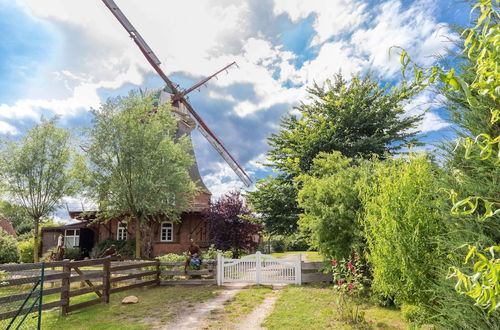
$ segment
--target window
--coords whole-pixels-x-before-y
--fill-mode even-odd
[[[120,222],[118,223],[117,232],[117,240],[127,240],[127,223]]]
[[[172,222],[164,222],[162,223],[161,224],[161,235],[160,240],[163,242],[172,242],[173,240],[173,226]]]
[[[65,247],[73,248],[74,247],[79,247],[79,237],[80,233],[79,229],[68,229],[66,230],[65,231]]]

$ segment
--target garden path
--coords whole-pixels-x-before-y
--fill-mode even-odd
[[[224,303],[233,297],[242,289],[248,285],[244,284],[232,284],[230,285],[225,285],[223,291],[217,297],[207,301],[195,304],[180,317],[181,318],[176,319],[165,327],[160,329],[177,329],[182,330],[202,329],[207,325],[205,321],[213,310],[224,308]]]
[[[240,321],[237,329],[242,330],[246,330],[265,329],[261,325],[274,309],[274,306],[281,294],[281,289],[286,285],[273,285],[273,290],[271,294],[267,297],[264,300],[260,305],[256,307],[253,311]]]

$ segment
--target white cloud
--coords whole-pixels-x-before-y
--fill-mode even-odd
[[[367,10],[367,4],[361,1],[335,0],[324,1],[322,0],[310,0],[306,1],[300,0],[275,0],[274,13],[277,15],[284,13],[288,14],[292,21],[296,21],[306,18],[312,14],[316,15],[314,20],[313,27],[317,34],[311,42],[312,45],[318,45],[324,42],[330,38],[346,32],[352,31],[368,18],[366,8]]]
[[[422,133],[426,133],[439,130],[450,126],[450,123],[441,118],[437,113],[427,110],[438,107],[442,104],[442,99],[437,96],[431,92],[427,91],[420,94],[416,97],[408,104],[405,107],[405,113],[408,115],[417,115],[424,114],[422,121],[416,129],[417,131],[421,131]]]
[[[15,135],[19,133],[16,127],[13,126],[6,122],[2,121],[0,121],[0,134],[10,134]],[[0,110],[1,112],[1,108],[0,106]]]

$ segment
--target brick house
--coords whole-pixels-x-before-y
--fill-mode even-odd
[[[197,185],[198,193],[187,212],[181,214],[180,221],[175,223],[167,219],[157,223],[153,223],[147,232],[142,238],[143,242],[152,242],[150,258],[169,253],[181,253],[187,251],[191,239],[202,248],[209,246],[209,229],[203,217],[203,211],[209,207],[211,194],[201,178],[196,161],[189,171],[191,178]],[[110,219],[104,223],[92,223],[95,218],[91,213],[99,211],[82,207],[78,208],[68,206],[69,216],[78,222],[62,226],[42,228],[42,246],[41,253],[44,254],[49,250],[57,246],[58,237],[61,233],[65,239],[65,247],[79,247],[83,257],[89,257],[94,246],[105,239],[122,240],[135,239],[135,223],[127,223],[118,219]],[[179,129],[178,134],[187,134]]]

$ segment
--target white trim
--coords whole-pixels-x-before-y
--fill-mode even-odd
[[[80,229],[66,229],[64,235],[64,243],[65,247],[71,247],[69,248],[79,247],[80,231]],[[72,231],[73,233],[73,235],[68,235],[68,231]],[[70,241],[73,244],[69,245]]]
[[[161,222],[160,227],[160,242],[173,242],[174,235],[173,226],[173,222],[167,221],[163,221],[165,222]],[[163,231],[165,229],[166,231],[165,240],[163,236]],[[164,229],[163,226],[167,224],[171,225],[170,226],[166,226]],[[169,236],[168,233],[170,230],[170,239],[167,237]]]
[[[118,222],[117,225],[117,240],[127,240],[128,232],[127,233],[128,225],[126,222]]]

